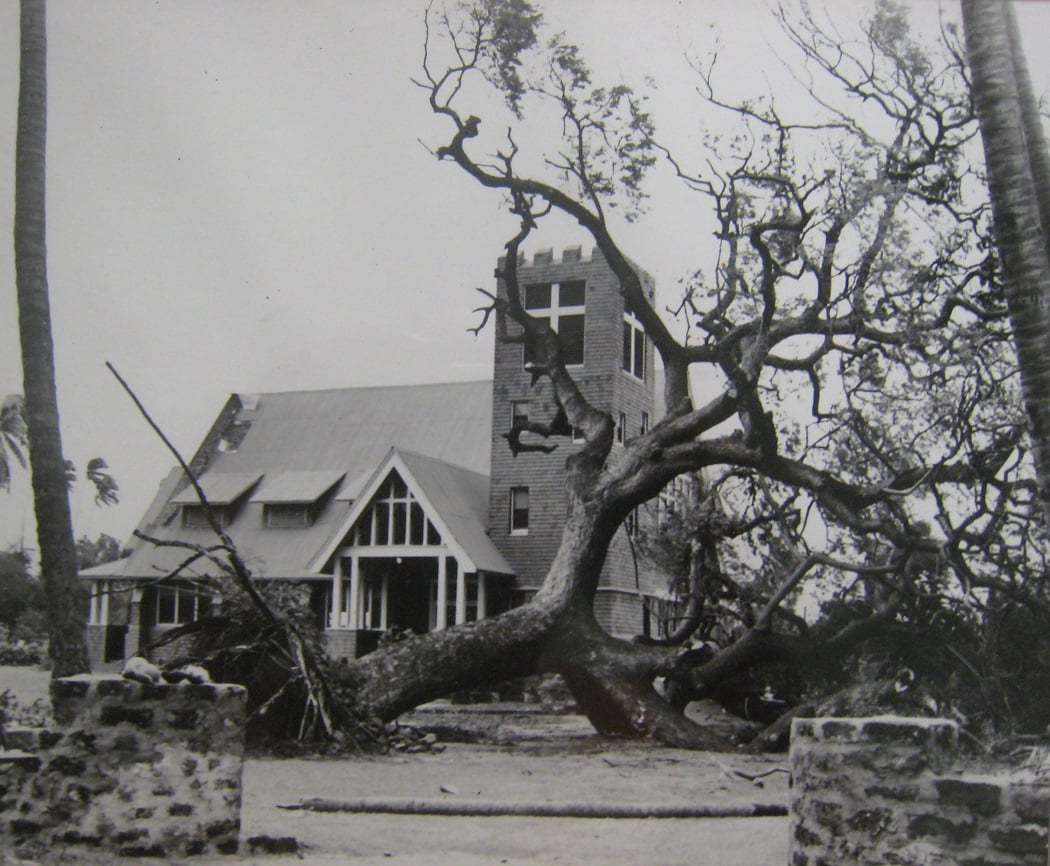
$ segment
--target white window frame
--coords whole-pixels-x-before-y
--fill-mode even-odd
[[[530,285],[550,285],[550,306],[529,308],[526,304],[527,294],[521,298],[522,304],[528,314],[537,319],[545,320],[554,332],[559,333],[559,322],[561,318],[573,316],[583,316],[583,334],[581,335],[583,355],[582,360],[565,364],[570,368],[578,368],[584,366],[586,359],[586,281],[577,279],[546,283],[541,282],[531,283],[524,287],[525,294]],[[561,292],[563,284],[583,284],[584,304],[562,305],[561,300]],[[525,350],[523,345],[523,367],[525,363]]]
[[[630,336],[629,345],[623,346],[625,357],[622,358],[621,367],[627,374],[641,381],[646,381],[646,372],[648,349],[648,343],[644,328],[640,321],[633,312],[625,311],[623,319],[624,325],[624,337]],[[639,359],[639,345],[641,350]]]
[[[509,505],[509,531],[512,536],[523,536],[529,534],[530,491],[528,486],[515,486],[510,488]],[[516,507],[518,494],[525,494],[525,505],[524,509]],[[518,515],[524,512],[524,527],[518,524]]]
[[[384,548],[401,546],[414,547],[432,547],[442,543],[438,529],[427,516],[421,503],[398,472],[392,471],[384,481],[368,506],[357,519],[354,528],[355,546],[365,548],[375,547]],[[395,513],[403,509],[405,517],[404,534],[400,539],[395,535]],[[380,538],[379,525],[379,514],[382,510],[385,515],[386,539]],[[399,496],[395,488],[399,482],[404,488],[403,494]],[[368,538],[363,537],[366,527]],[[413,534],[420,540],[414,541]]]
[[[523,416],[526,424],[530,417],[530,400],[526,399],[512,399],[510,403],[511,414],[510,419],[512,429],[517,418]],[[519,412],[519,407],[524,407],[524,413]]]

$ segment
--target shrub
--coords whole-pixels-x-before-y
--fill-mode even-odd
[[[46,655],[43,644],[38,642],[27,642],[19,640],[14,642],[0,641],[0,665],[22,666],[37,665],[42,663]]]

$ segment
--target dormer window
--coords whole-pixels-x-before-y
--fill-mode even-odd
[[[285,528],[304,527],[312,525],[314,519],[312,506],[308,503],[272,503],[264,506],[265,521],[267,526],[273,528]]]
[[[252,497],[252,502],[263,505],[263,523],[267,528],[292,529],[312,526],[336,486],[344,477],[345,473],[335,470],[297,471],[287,470],[267,475],[258,489]]]
[[[197,481],[219,525],[226,526],[232,522],[244,503],[246,497],[255,487],[262,477],[261,473],[232,473],[212,472],[199,477]],[[195,488],[189,484],[170,501],[181,506],[183,528],[209,529],[211,525]]]
[[[209,520],[204,506],[199,504],[185,504],[181,506],[182,524],[184,528],[199,529],[210,529],[212,525]],[[211,505],[212,514],[220,527],[228,526],[230,522],[230,511],[228,507],[223,505]]]
[[[585,306],[586,286],[582,279],[556,283],[538,283],[525,285],[523,302],[526,311],[535,318],[546,322],[559,336],[564,361],[566,365],[582,365],[584,361]],[[523,358],[526,364],[536,360],[535,354],[526,344]]]

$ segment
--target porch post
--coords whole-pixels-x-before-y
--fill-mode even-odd
[[[350,629],[358,629],[360,625],[359,603],[360,597],[360,576],[359,557],[355,554],[350,557],[350,576],[348,613],[346,627]]]
[[[329,624],[329,628],[336,629],[340,627],[341,600],[342,596],[343,577],[342,573],[344,560],[341,556],[334,570],[332,581],[332,586]]]
[[[146,636],[142,632],[149,627],[142,622],[144,614],[142,607],[144,592],[142,588],[134,587],[130,595],[128,635],[130,639],[129,644],[125,646],[125,651],[128,656],[136,655],[144,643]]]
[[[88,625],[98,624],[99,618],[99,596],[98,596],[100,581],[89,581],[89,598]]]
[[[381,600],[381,605],[380,628],[384,631],[388,629],[389,593],[389,573],[384,573],[382,577]]]
[[[456,599],[455,620],[457,625],[465,623],[467,611],[466,574],[462,564],[456,561]]]
[[[477,619],[480,620],[487,617],[486,574],[479,571],[477,575]]]
[[[105,580],[98,582],[99,591],[101,592],[100,603],[99,620],[101,625],[109,625],[110,619],[110,597],[114,581]]]
[[[440,630],[447,627],[447,593],[448,589],[447,580],[446,557],[443,555],[438,555],[438,562],[437,591],[435,630]]]

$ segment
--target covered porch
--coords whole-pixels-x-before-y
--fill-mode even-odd
[[[474,478],[463,478],[463,470],[392,449],[352,508],[335,542],[323,553],[325,568],[332,576],[325,598],[326,641],[332,656],[354,658],[374,649],[381,634],[410,632],[420,634],[477,621],[507,609],[512,601],[513,575],[486,535],[469,495]]]

